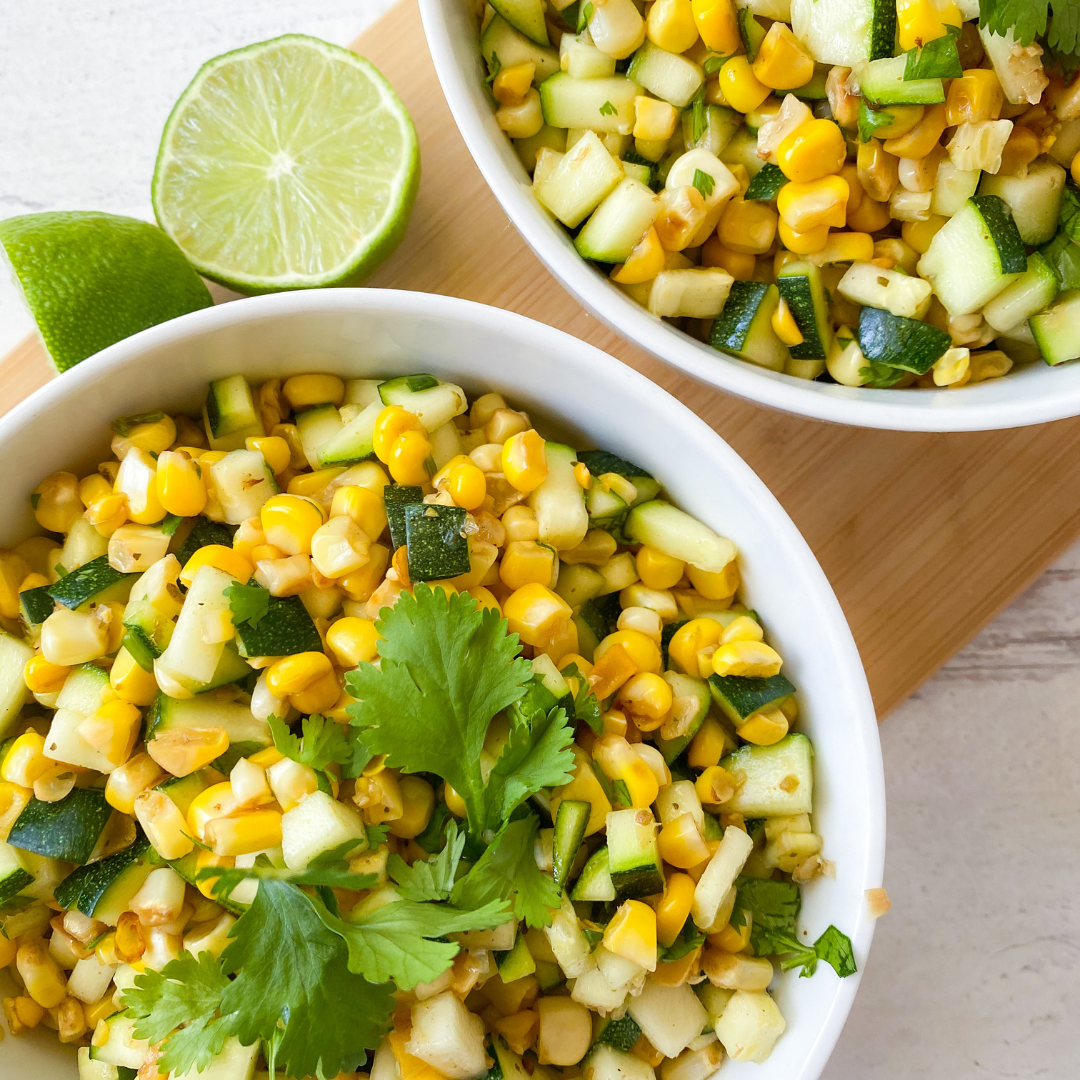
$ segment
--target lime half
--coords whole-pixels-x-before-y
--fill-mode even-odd
[[[0,242],[54,364],[62,372],[109,345],[149,327],[212,304],[210,292],[173,241],[154,224],[126,217],[96,212],[47,212],[0,220]]]
[[[153,182],[152,199],[158,221],[201,274],[245,293],[357,283],[390,254],[403,236],[419,183],[419,149],[410,116],[388,82],[368,61],[345,49],[302,35],[287,35],[219,56],[204,65],[176,104],[163,131]]]

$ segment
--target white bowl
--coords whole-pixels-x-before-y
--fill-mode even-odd
[[[526,242],[562,285],[609,328],[658,358],[715,387],[758,404],[810,418],[863,427],[915,431],[971,431],[1025,426],[1080,415],[1080,363],[1053,369],[1042,363],[1030,364],[1002,378],[958,390],[875,390],[809,381],[768,371],[716,351],[654,316],[634,302],[578,254],[567,231],[545,211],[532,194],[531,181],[505,134],[499,129],[483,85],[486,70],[481,59],[472,0],[419,0],[427,43],[446,98],[464,140],[490,188]]]
[[[497,390],[527,410],[550,417],[583,446],[608,448],[654,472],[677,503],[735,541],[739,548],[747,598],[761,614],[801,695],[801,725],[817,746],[816,826],[825,838],[824,856],[836,862],[836,876],[807,887],[802,923],[813,939],[832,922],[852,937],[860,970],[865,964],[874,926],[866,915],[865,890],[882,884],[885,796],[875,713],[854,642],[828,581],[796,528],[764,484],[711,429],[653,383],[596,349],[549,327],[495,309],[445,297],[381,290],[331,290],[262,296],[207,309],[145,331],[110,348],[45,386],[0,421],[0,547],[15,543],[34,528],[27,496],[42,477],[60,468],[91,470],[107,448],[112,418],[159,408],[198,410],[210,379],[241,371],[255,379],[306,370],[332,370],[348,376],[399,375],[423,370],[462,383],[469,391]],[[759,1080],[812,1080],[818,1076],[840,1033],[858,985],[858,975],[841,981],[823,964],[813,979],[781,976],[777,996],[789,1027],[766,1066],[724,1066],[724,1075],[752,1074]],[[0,1042],[0,1074],[30,1080],[50,1080],[75,1074],[69,1055],[44,1031],[29,1040],[8,1038]]]

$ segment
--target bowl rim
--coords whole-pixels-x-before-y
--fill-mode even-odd
[[[216,305],[152,327],[109,347],[35,391],[0,419],[0,456],[15,435],[41,419],[56,403],[117,378],[126,368],[136,369],[148,354],[226,329],[236,330],[275,317],[305,314],[330,318],[345,313],[370,311],[405,319],[433,316],[511,339],[526,336],[551,356],[573,356],[573,365],[589,367],[622,394],[646,400],[661,422],[676,428],[737,485],[751,511],[762,518],[776,540],[776,558],[793,561],[808,598],[827,619],[824,630],[837,661],[837,685],[852,713],[853,752],[866,788],[865,839],[849,857],[865,889],[878,886],[882,879],[885,851],[885,780],[876,714],[858,650],[838,600],[809,545],[775,496],[723,438],[677,399],[639,373],[595,347],[553,327],[510,312],[458,298],[399,290],[343,288],[263,295]],[[862,962],[857,975],[822,986],[821,992],[830,996],[828,1009],[804,1056],[799,1080],[818,1078],[838,1039],[852,1005],[872,941],[875,923],[863,912],[850,934]]]
[[[494,118],[481,112],[477,89],[456,56],[451,8],[461,0],[419,0],[420,12],[430,54],[445,97],[466,146],[490,189],[523,240],[561,285],[614,333],[660,360],[714,388],[759,405],[806,418],[865,428],[920,432],[986,431],[1035,425],[1080,415],[1080,374],[1038,393],[1001,391],[999,400],[971,400],[978,395],[984,398],[990,382],[957,390],[922,390],[915,394],[811,382],[764,369],[722,354],[652,316],[603,277],[575,251],[567,234],[537,202],[528,185],[515,175],[493,138]],[[1047,380],[1050,371],[1035,376]]]

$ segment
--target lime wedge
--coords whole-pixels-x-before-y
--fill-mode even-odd
[[[62,372],[109,345],[149,327],[212,304],[210,292],[173,241],[153,224],[126,217],[94,212],[47,212],[0,220],[0,242],[56,368]]]
[[[219,56],[204,65],[176,104],[164,129],[153,180],[152,201],[159,222],[201,274],[245,293],[357,283],[391,254],[403,235],[419,184],[419,149],[408,113],[386,80],[368,61],[342,48],[302,35],[287,35]]]

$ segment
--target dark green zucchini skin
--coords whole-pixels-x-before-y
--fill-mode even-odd
[[[146,856],[150,848],[148,841],[139,830],[136,840],[130,847],[98,861],[76,868],[55,890],[56,901],[67,910],[77,910],[89,917],[93,917],[100,901],[121,874],[138,861]]]
[[[81,865],[89,859],[113,812],[105,799],[104,790],[99,788],[74,788],[65,798],[56,802],[43,802],[35,798],[30,801],[20,814],[11,829],[8,840],[11,845],[34,853]]]
[[[45,585],[24,591],[19,594],[21,614],[28,625],[39,625],[54,611],[56,602],[48,591],[51,586]]]
[[[442,580],[467,573],[470,568],[468,540],[463,531],[468,513],[460,507],[435,504],[413,503],[405,508],[406,537],[410,580],[418,581]]]
[[[392,546],[395,551],[399,548],[407,544],[405,513],[407,506],[423,502],[423,489],[417,486],[391,484],[383,488],[383,497],[390,530]]]
[[[126,580],[132,581],[140,575],[124,573],[116,570],[111,566],[107,555],[102,555],[67,574],[58,581],[46,588],[47,595],[57,602],[71,609],[76,609],[112,587]]]
[[[748,201],[768,201],[775,200],[780,189],[788,182],[787,178],[779,167],[772,163],[766,163],[752,180],[743,198]]]
[[[321,638],[315,625],[299,596],[277,597],[270,596],[266,613],[255,626],[243,621],[236,626],[237,634],[246,656],[279,656],[311,651],[321,651],[323,647]]]
[[[780,705],[795,693],[796,688],[784,675],[778,674],[767,678],[730,675],[726,676],[712,675],[709,680],[711,694],[714,701],[735,724],[741,724],[747,717],[760,710]]]
[[[899,368],[921,375],[928,371],[933,365],[952,345],[949,334],[927,323],[895,315],[883,309],[864,307],[860,311],[859,342],[865,358],[894,368]]]
[[[204,517],[199,517],[194,520],[192,528],[183,539],[177,552],[178,560],[182,567],[200,547],[212,545],[232,546],[232,531],[223,524],[212,521]]]
[[[798,360],[818,360],[827,358],[831,332],[829,318],[828,299],[821,277],[820,269],[814,265],[806,262],[793,262],[784,267],[777,276],[776,284],[782,298],[786,301],[804,339],[801,344],[790,346],[791,358]]]
[[[997,195],[975,195],[970,200],[982,217],[997,249],[1003,274],[1022,273],[1027,269],[1027,258],[1025,248],[1012,214],[1007,204]]]

